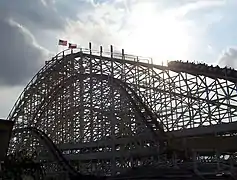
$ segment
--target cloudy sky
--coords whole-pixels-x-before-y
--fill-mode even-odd
[[[14,103],[26,84],[37,71],[43,66],[44,62],[59,51],[57,44],[59,38],[66,39],[83,47],[87,47],[88,42],[92,42],[95,50],[102,44],[105,48],[112,44],[118,50],[124,48],[126,53],[144,56],[153,57],[155,63],[159,63],[163,60],[186,59],[213,64],[227,65],[237,68],[237,1],[235,0],[0,0],[0,41],[1,39],[0,58],[0,118],[6,118]]]

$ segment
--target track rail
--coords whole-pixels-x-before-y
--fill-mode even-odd
[[[62,153],[49,137],[44,132],[40,130],[35,127],[28,127],[24,128],[15,129],[13,132],[13,133],[17,133],[27,131],[31,132],[33,135],[37,137],[49,152],[57,162],[57,163],[63,167],[63,168],[68,174],[71,180],[72,179],[91,179],[95,180],[106,179],[106,177],[99,177],[91,175],[84,175],[75,170],[73,166],[71,166],[69,162],[64,156]]]
[[[60,90],[67,82],[71,82],[71,80],[75,80],[78,76],[85,78],[93,77],[94,78],[104,80],[110,80],[111,84],[108,85],[112,86],[114,85],[116,86],[121,88],[121,89],[126,95],[129,99],[132,104],[132,106],[142,119],[144,124],[150,129],[156,140],[161,146],[161,151],[171,145],[167,143],[169,143],[170,137],[167,133],[165,133],[162,123],[162,122],[157,121],[159,120],[159,116],[151,111],[151,110],[142,100],[137,94],[134,90],[121,80],[112,77],[107,75],[95,74],[80,74],[78,73],[66,79],[56,86],[48,96],[55,97]],[[44,111],[53,99],[52,97],[49,102],[47,97],[45,97],[34,116],[33,115],[32,123],[36,118],[36,120],[40,120],[41,114],[43,114]],[[39,113],[40,115],[40,116],[36,117]]]
[[[135,110],[139,113],[147,127],[149,127],[156,136],[160,143],[166,143],[170,137],[164,132],[164,126],[161,121],[156,121],[159,120],[159,115],[158,115],[151,111],[147,104],[145,104],[142,100],[130,86],[121,80],[108,75],[100,74],[78,74],[74,77],[69,78],[74,78],[77,76],[91,77],[100,78],[110,80],[122,88],[123,92],[132,100],[131,102]],[[79,49],[81,50],[75,52],[75,53],[70,50],[66,50],[61,52],[55,56],[52,60],[48,61],[44,67],[36,74],[28,84],[18,99],[10,113],[8,117],[9,120],[16,119],[13,115],[16,106],[24,106],[24,92],[36,83],[38,78],[46,73],[48,73],[56,67],[58,63],[64,61],[68,58],[75,57],[73,58],[79,57],[83,55],[90,57],[100,58],[101,56],[100,52],[96,51],[92,51],[89,49]],[[134,56],[125,55],[126,63],[132,64],[137,63],[141,65],[141,66],[145,66],[149,67],[151,66],[158,69],[171,69],[176,70],[172,67],[162,66],[141,62],[134,61]],[[121,54],[117,53],[113,53],[113,61],[122,62],[122,58]],[[112,54],[104,52],[103,56],[106,60],[110,60]],[[174,94],[177,96],[182,96],[190,98],[188,95],[182,94]],[[209,100],[209,104],[210,103],[217,105],[219,103],[215,101]],[[203,99],[194,97],[190,97],[193,99],[200,100],[205,100]],[[236,108],[235,106],[226,104],[222,104],[230,107]],[[169,93],[167,92],[160,91],[164,93]]]
[[[42,144],[44,144],[47,149],[49,152],[53,157],[63,168],[65,170],[70,174],[79,176],[83,176],[75,170],[69,163],[62,154],[61,152],[53,142],[44,132],[40,130],[35,127],[25,127],[27,128],[22,128],[16,129],[12,132],[14,133],[18,133],[26,131],[28,131],[30,132],[40,140]]]
[[[23,103],[22,100],[24,96],[24,92],[28,89],[29,89],[31,85],[33,85],[38,77],[49,69],[53,67],[59,62],[60,62],[64,59],[72,56],[76,57],[80,57],[81,55],[82,54],[86,56],[95,58],[99,58],[103,57],[103,59],[111,61],[111,52],[103,52],[103,56],[102,57],[102,52],[96,51],[91,50],[86,48],[79,48],[81,49],[76,49],[73,51],[69,49],[67,49],[59,53],[45,64],[45,66],[41,68],[38,72],[30,81],[24,89],[18,98],[10,112],[7,118],[7,119],[12,120],[15,109],[17,107],[22,103]],[[228,76],[222,76],[220,77],[215,74],[213,76],[213,72],[209,71],[208,71],[204,73],[201,71],[195,71],[195,74],[191,72],[184,68],[179,69],[170,64],[167,66],[160,65],[156,65],[151,63],[139,62],[135,60],[138,59],[142,61],[146,61],[150,62],[151,60],[152,59],[125,54],[117,53],[113,53],[113,61],[121,63],[125,62],[129,64],[137,64],[144,67],[151,67],[156,69],[165,70],[170,70],[176,72],[180,72],[180,71],[189,73],[193,75],[204,75],[211,78],[215,79],[218,77],[235,83],[237,82],[237,78]],[[182,94],[181,94],[181,96],[186,96]],[[216,101],[212,103],[216,104]],[[122,58],[124,55],[124,59]]]
[[[237,72],[236,70],[228,69],[227,67],[225,68],[220,68],[219,66],[215,67],[211,66],[208,66],[204,64],[196,64],[187,62],[174,61],[172,61],[168,63],[168,67],[172,70],[178,72],[178,71],[185,72],[186,72],[193,75],[202,75],[207,76],[211,78],[217,78],[224,79],[230,81],[234,82],[232,83],[237,83]]]
[[[217,110],[219,106],[223,105],[227,108],[237,109],[237,105],[224,101],[225,97],[220,98],[224,100],[219,102],[219,98],[208,99],[206,96],[202,96],[205,92],[206,84],[199,75],[209,77],[215,80],[215,83],[220,84],[221,78],[225,79],[226,85],[230,84],[235,86],[235,81],[226,77],[219,77],[207,72],[203,74],[197,71],[194,74],[187,71],[182,67],[180,69],[170,66],[163,66],[142,62],[136,61],[136,56],[132,56],[110,52],[110,53],[95,52],[90,49],[81,49],[78,51],[66,50],[57,54],[52,60],[48,61],[44,67],[35,75],[26,87],[18,99],[8,117],[9,120],[13,120],[17,122],[18,117],[21,118],[21,110],[29,105],[27,101],[33,95],[40,95],[40,100],[31,112],[33,112],[29,118],[27,124],[34,127],[38,127],[37,125],[46,110],[54,101],[63,88],[78,79],[78,77],[86,79],[107,80],[103,85],[107,86],[107,84],[122,93],[128,98],[129,106],[132,105],[133,111],[148,128],[155,137],[155,141],[159,143],[158,146],[167,147],[172,146],[171,138],[164,130],[166,128],[162,122],[162,118],[165,122],[165,116],[162,117],[152,111],[153,106],[149,107],[149,103],[141,94],[147,90],[138,90],[134,91],[132,87],[136,87],[134,82],[142,82],[141,85],[143,85],[143,77],[138,81],[132,80],[124,81],[119,78],[118,74],[114,76],[110,75],[110,69],[103,71],[101,66],[101,72],[99,68],[92,72],[92,61],[97,63],[97,60],[105,60],[105,63],[112,64],[116,62],[114,66],[127,64],[132,65],[127,67],[128,72],[132,71],[134,67],[139,66],[140,72],[144,72],[148,69],[148,75],[153,81],[153,76],[157,82],[162,81],[162,83],[169,82],[171,83],[165,88],[158,86],[154,87],[154,82],[152,88],[156,88],[154,92],[150,93],[150,96],[155,96],[155,93],[167,96],[171,99],[173,95],[177,99],[186,98],[189,109],[194,103],[194,102],[206,103],[210,109],[210,105],[215,105]],[[50,77],[52,72],[60,69],[60,67],[67,67],[70,60],[78,61],[79,57],[82,59],[81,63],[87,62],[82,65],[87,67],[87,73],[77,72],[70,73],[70,69],[67,73],[67,76],[63,77],[61,81],[54,81],[55,85],[47,89],[47,93],[41,92],[39,91],[35,94],[35,89],[44,83],[44,78],[48,76]],[[200,78],[204,85],[202,95],[196,95],[194,90],[189,87],[182,72],[186,72],[185,76],[194,75],[194,78]],[[175,78],[171,79],[173,73],[180,77],[179,82],[183,80],[184,85],[188,89],[184,91],[173,91],[172,88],[175,89]],[[55,153],[60,162],[65,161],[58,155],[59,152],[50,144],[51,142],[44,137],[44,141]],[[185,116],[191,119],[199,113],[199,111],[195,111]],[[160,76],[160,75],[158,70],[160,70],[168,77]],[[40,132],[35,132],[39,137],[45,136]],[[147,78],[145,82],[150,84],[151,80]],[[176,119],[171,120],[174,120],[173,127],[177,124]],[[209,118],[211,121],[212,117],[207,116],[204,121]],[[90,66],[86,60],[91,59]],[[179,120],[184,113],[182,112],[178,118]],[[176,103],[177,108],[182,103]],[[174,71],[169,75],[169,71],[166,70]],[[146,83],[144,88],[149,88]],[[157,96],[156,101],[159,101],[159,96]],[[165,105],[160,107],[168,106],[165,101]],[[150,75],[150,70],[152,71],[152,75]],[[156,68],[156,72],[152,70]],[[73,170],[69,173],[73,174]],[[159,103],[164,103],[164,100]],[[156,112],[161,112],[160,109]],[[65,73],[67,70],[63,69]],[[172,109],[172,104],[171,105],[170,109]],[[237,97],[234,94],[233,97]],[[189,101],[190,98],[193,101]],[[200,104],[198,107],[202,107]],[[68,168],[67,171],[71,171]],[[213,112],[216,111],[214,108]],[[53,119],[58,119],[54,117]],[[177,126],[178,128],[182,126]]]

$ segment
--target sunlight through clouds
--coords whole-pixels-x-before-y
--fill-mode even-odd
[[[127,24],[131,25],[128,28],[127,26],[125,31],[129,31],[129,35],[123,38],[123,47],[131,51],[136,54],[138,52],[143,55],[153,57],[158,64],[161,60],[174,59],[188,59],[193,53],[194,49],[201,45],[205,40],[201,38],[205,32],[206,28],[213,22],[218,21],[221,17],[213,17],[212,13],[206,13],[209,15],[203,23],[202,26],[197,26],[197,24],[186,17],[188,13],[215,7],[219,7],[223,5],[224,1],[215,0],[211,1],[186,1],[186,3],[180,6],[176,7],[165,7],[164,3],[154,3],[154,1],[138,1],[132,5],[130,3],[129,13],[127,17]]]
[[[188,31],[189,25],[187,22],[183,22],[179,20],[173,16],[172,12],[167,13],[163,10],[157,11],[156,7],[152,4],[146,3],[148,4],[140,4],[134,7],[129,16],[126,23],[130,25],[127,31],[129,31],[129,35],[123,39],[123,46],[128,49],[135,53],[140,53],[141,55],[150,56],[160,59],[179,58],[184,57],[188,52],[188,48],[192,40],[189,32]]]
[[[63,36],[67,39],[75,41],[81,45],[87,46],[88,41],[92,41],[95,47],[102,45],[106,48],[111,44],[115,45],[117,49],[124,48],[126,52],[142,56],[151,57],[158,63],[171,59],[188,59],[193,53],[194,49],[201,45],[205,40],[202,39],[202,33],[206,33],[203,29],[211,22],[204,22],[202,27],[198,27],[196,23],[186,17],[188,13],[207,8],[219,6],[223,5],[223,1],[194,1],[175,7],[170,7],[162,1],[149,1],[134,0],[130,1],[122,0],[116,0],[112,1],[87,1],[93,4],[91,8],[77,14],[78,20],[76,21],[70,21],[67,30]]]

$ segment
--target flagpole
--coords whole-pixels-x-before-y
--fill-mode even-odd
[[[57,46],[57,55],[59,52],[59,41],[58,39]]]

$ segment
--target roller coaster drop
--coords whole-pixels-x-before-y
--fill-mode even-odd
[[[16,130],[10,144],[10,150],[14,151],[21,148],[31,150],[38,149],[38,160],[44,162],[49,165],[47,171],[60,172],[60,167],[73,175],[78,175],[78,171],[85,174],[93,174],[103,176],[120,174],[132,168],[144,166],[158,166],[162,163],[175,163],[190,160],[200,163],[215,162],[219,171],[221,169],[220,161],[231,162],[233,167],[236,162],[235,157],[235,147],[220,150],[217,146],[208,149],[203,146],[188,146],[186,131],[201,127],[211,127],[217,125],[236,123],[237,118],[236,71],[231,72],[234,76],[215,74],[209,70],[200,71],[195,67],[192,71],[180,62],[171,62],[166,66],[155,65],[148,59],[126,55],[122,49],[122,54],[114,53],[112,46],[110,53],[104,53],[101,46],[99,53],[92,51],[90,43],[89,49],[67,50],[60,53],[51,60],[46,62],[45,66],[37,73],[26,87],[17,101],[9,115],[8,119],[14,121]],[[234,136],[237,129],[230,131],[214,131],[207,136],[215,139],[220,136]],[[48,149],[58,161],[61,166],[53,163],[52,159],[40,144],[41,139]],[[182,131],[184,135],[181,139],[176,137],[175,132]],[[195,134],[195,138],[203,137],[205,134],[199,131],[199,135]],[[30,131],[37,136],[30,136]],[[196,138],[190,140],[197,142]]]

